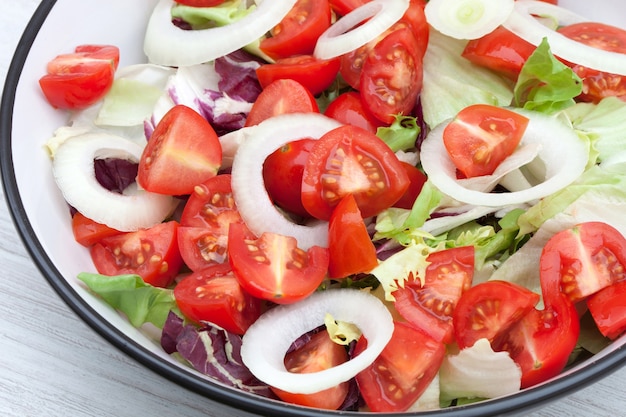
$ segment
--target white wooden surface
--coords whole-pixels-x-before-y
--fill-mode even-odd
[[[186,416],[193,417],[244,416],[243,412],[234,412],[179,386],[143,367],[112,346],[86,325],[64,304],[35,267],[19,240],[4,201],[0,207],[0,416],[117,416]],[[626,408],[626,369],[621,369],[603,380],[537,412],[532,416],[612,416],[623,415]],[[40,0],[0,0],[0,80],[3,85],[13,51],[26,24]]]

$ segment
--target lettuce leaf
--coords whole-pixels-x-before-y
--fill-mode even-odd
[[[400,150],[404,151],[415,148],[417,139],[420,133],[421,129],[415,117],[407,116],[397,115],[393,123],[387,127],[379,127],[377,130],[376,135],[382,140],[395,152]]]

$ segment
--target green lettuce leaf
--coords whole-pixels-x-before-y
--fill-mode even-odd
[[[551,52],[547,39],[544,38],[540,44],[530,56],[522,68],[514,89],[513,106],[549,114],[556,113],[575,104],[574,98],[582,92],[582,81],[570,68],[555,58]]]
[[[140,276],[131,274],[114,276],[108,276],[83,272],[78,275],[78,279],[85,283],[91,291],[98,295],[112,307],[124,313],[133,326],[139,327],[145,323],[151,323],[162,329],[171,310],[180,314],[173,295],[173,290],[155,287],[144,282]]]
[[[387,127],[379,127],[377,130],[376,135],[382,140],[395,152],[401,150],[405,151],[415,148],[416,141],[421,129],[417,122],[415,117],[407,116],[397,115],[393,123]]]

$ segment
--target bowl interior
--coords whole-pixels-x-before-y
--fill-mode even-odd
[[[268,412],[264,405],[272,403],[222,386],[178,363],[161,350],[158,341],[148,329],[140,330],[134,328],[121,316],[84,289],[75,278],[79,272],[94,270],[87,250],[74,242],[70,221],[69,210],[56,186],[52,177],[50,160],[43,146],[46,141],[67,119],[66,112],[53,110],[44,99],[37,82],[45,70],[46,63],[55,55],[72,50],[78,44],[88,43],[117,45],[121,52],[120,66],[146,61],[142,48],[145,24],[156,0],[109,0],[105,2],[87,2],[79,0],[60,0],[42,4],[21,42],[9,74],[3,102],[2,172],[8,201],[19,231],[29,251],[46,277],[68,304],[91,325],[113,343],[147,365],[189,387],[230,403],[237,401],[245,408]],[[626,359],[626,352],[621,348],[626,341],[623,337],[594,358],[567,372],[548,388],[547,384],[514,396],[467,408],[477,410],[477,414],[487,415],[499,408],[512,410],[521,402],[544,401],[552,396],[562,394],[576,385],[590,381]],[[592,8],[583,0],[561,0],[562,5],[590,18],[617,25],[626,21],[626,13],[617,3],[604,0],[596,2]],[[276,415],[305,415],[307,411],[274,403]]]

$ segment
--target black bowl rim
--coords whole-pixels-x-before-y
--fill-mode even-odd
[[[363,416],[371,413],[326,411],[294,406],[276,401],[271,401],[208,381],[192,373],[177,367],[142,347],[98,314],[67,282],[44,251],[31,225],[20,197],[15,176],[12,155],[12,126],[15,95],[23,67],[37,34],[57,0],[42,0],[30,20],[20,39],[6,77],[0,108],[0,165],[5,199],[17,231],[26,249],[44,278],[65,303],[86,323],[102,337],[133,359],[160,375],[186,388],[213,400],[237,409],[262,415],[299,417],[310,416]],[[550,383],[526,390],[515,395],[469,405],[428,412],[394,414],[394,416],[429,416],[456,415],[462,410],[467,417],[515,414],[531,409],[535,409],[589,385],[617,370],[626,363],[626,348],[622,346],[588,366]]]

